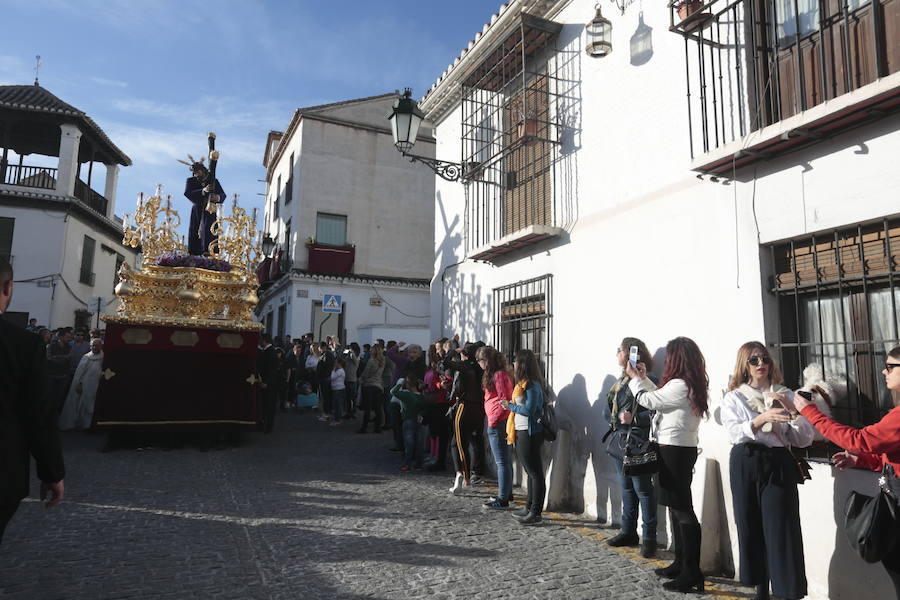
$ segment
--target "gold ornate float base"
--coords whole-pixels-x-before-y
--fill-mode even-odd
[[[134,270],[125,262],[119,272],[120,281],[114,292],[121,301],[117,313],[103,318],[108,323],[171,325],[261,332],[263,324],[253,321],[252,311],[258,302],[256,291],[258,283],[255,275],[244,270],[236,272],[222,272],[190,267],[167,267],[145,264],[141,271]]]

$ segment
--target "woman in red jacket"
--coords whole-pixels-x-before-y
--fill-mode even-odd
[[[900,407],[895,403],[895,407],[877,423],[860,429],[843,425],[826,416],[812,402],[795,393],[794,402],[796,409],[814,425],[819,432],[834,443],[845,449],[832,457],[833,464],[839,468],[857,467],[880,471],[887,465],[896,472],[900,469]],[[887,389],[893,392],[900,392],[900,345],[889,352],[883,372]],[[891,578],[898,599],[900,599],[900,544],[881,561]],[[900,488],[895,477],[892,489]]]

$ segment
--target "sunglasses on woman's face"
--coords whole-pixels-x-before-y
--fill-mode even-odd
[[[767,356],[753,356],[748,359],[748,363],[753,366],[758,366],[762,363],[767,365],[771,363],[771,358]]]
[[[900,363],[892,363],[886,362],[884,365],[884,369],[889,373],[891,372],[893,368],[898,367],[900,367]]]

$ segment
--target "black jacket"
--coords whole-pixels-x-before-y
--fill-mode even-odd
[[[38,336],[15,326],[0,318],[0,502],[13,503],[27,496],[29,492],[30,456],[36,460],[38,478],[45,483],[56,483],[65,477],[64,463],[57,428],[57,416],[53,399],[45,393],[46,364],[47,360],[43,344]]]
[[[265,349],[257,349],[257,373],[261,381],[267,385],[268,390],[274,390],[278,382],[278,360],[274,345],[270,345]]]
[[[453,372],[453,383],[450,396],[452,402],[460,401],[467,405],[483,411],[484,403],[484,395],[481,383],[483,371],[474,359],[458,360],[462,357],[452,352],[441,362],[445,372]]]

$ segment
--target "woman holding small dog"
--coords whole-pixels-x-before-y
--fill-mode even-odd
[[[797,487],[800,480],[798,468],[789,450],[789,446],[808,447],[814,438],[815,430],[806,419],[791,414],[793,393],[782,385],[782,375],[763,344],[754,341],[743,344],[738,351],[735,367],[721,409],[721,420],[733,445],[730,456],[730,477],[740,553],[740,579],[743,584],[756,586],[756,600],[769,599],[769,580],[772,585],[772,592],[780,598],[797,599],[807,595],[807,589]]]

